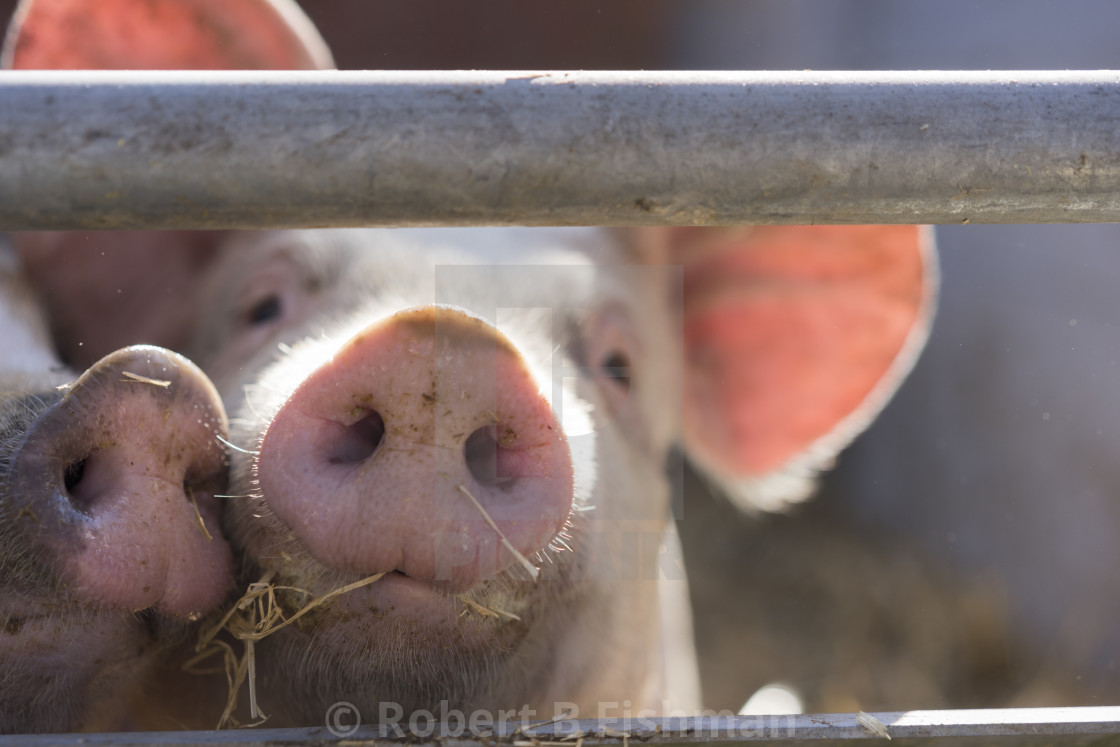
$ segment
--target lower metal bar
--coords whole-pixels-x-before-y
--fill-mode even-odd
[[[765,742],[787,745],[810,742],[816,747],[851,745],[855,741],[886,740],[929,744],[932,739],[961,747],[1026,744],[1060,747],[1089,744],[1105,747],[1120,744],[1120,707],[915,711],[897,713],[778,716],[721,716],[678,718],[628,718],[597,720],[564,719],[540,723],[523,722],[512,712],[496,723],[469,718],[456,710],[447,721],[437,722],[440,713],[417,719],[416,714],[377,727],[361,726],[345,721],[307,729],[252,729],[216,732],[0,736],[0,747],[40,747],[51,744],[66,747],[106,747],[110,745],[217,745],[241,747],[335,744],[357,747],[378,743],[427,744],[443,747],[569,747],[615,747],[619,745],[707,745],[729,747]]]

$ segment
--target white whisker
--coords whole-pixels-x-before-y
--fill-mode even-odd
[[[215,435],[217,439],[224,444],[229,447],[240,452],[251,455],[259,455],[259,451],[251,451],[240,447],[236,445],[219,435]]]

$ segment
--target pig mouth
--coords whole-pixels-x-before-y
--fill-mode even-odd
[[[389,618],[417,623],[427,627],[461,627],[465,622],[474,621],[490,626],[518,622],[535,590],[507,577],[503,574],[485,580],[466,590],[454,590],[438,582],[415,578],[396,570],[361,578],[353,574],[336,572],[319,565],[315,574],[318,578],[311,582],[297,580],[289,566],[274,576],[276,587],[306,590],[306,594],[291,595],[283,602],[286,608],[294,610],[337,593],[324,607],[324,614],[315,618],[334,617],[359,621],[363,625]],[[336,592],[350,586],[356,587],[341,593]],[[376,579],[369,583],[361,583],[372,578]]]
[[[347,537],[357,557],[320,556],[319,548],[304,541],[301,531],[309,520],[291,525],[274,510],[268,493],[261,491],[251,496],[252,508],[240,514],[247,520],[227,522],[227,530],[244,557],[252,559],[258,572],[243,579],[252,582],[267,575],[286,586],[306,590],[309,599],[323,596],[376,575],[378,580],[341,595],[332,604],[348,609],[358,606],[375,608],[381,612],[450,607],[499,620],[516,620],[516,613],[504,615],[524,597],[533,596],[543,568],[550,587],[563,579],[576,554],[573,549],[576,538],[574,509],[569,511],[558,529],[553,529],[528,557],[511,548],[500,528],[489,522],[494,535],[469,546],[467,565],[455,566],[457,548],[446,549],[446,539],[460,539],[458,527],[471,523],[480,527],[486,519],[456,520],[434,517],[414,525],[411,544],[394,539],[397,524],[382,525],[369,517],[351,524],[362,528]],[[389,545],[406,548],[404,554],[364,555],[366,547],[376,547],[383,535]],[[457,574],[459,568],[480,569],[463,577]],[[491,604],[499,608],[494,616],[485,615]],[[420,561],[416,564],[408,553],[415,550]],[[451,560],[441,564],[441,553],[447,553]],[[404,504],[414,499],[397,497]]]
[[[503,585],[499,579],[484,581],[467,591],[455,592],[440,588],[431,582],[413,578],[402,572],[392,571],[363,589],[356,590],[353,594],[340,597],[339,609],[350,613],[370,610],[377,614],[394,614],[409,618],[418,617],[425,620],[450,622],[472,617],[486,624],[499,624],[519,621],[526,604],[524,595],[517,595]]]
[[[332,568],[319,561],[289,533],[282,541],[277,536],[283,525],[271,517],[270,528],[252,537],[241,547],[245,558],[255,558],[249,578],[274,584],[286,618],[308,605],[316,608],[301,619],[300,628],[339,627],[367,634],[385,626],[406,626],[417,631],[438,631],[465,636],[483,646],[501,628],[503,637],[524,626],[543,597],[556,595],[563,580],[532,581],[521,567],[503,570],[466,588],[458,588],[447,582],[419,578],[399,569],[372,574]],[[541,557],[547,550],[533,556],[534,563],[544,565],[550,561]]]
[[[276,585],[304,591],[298,600],[293,598],[286,606],[296,609],[310,601],[338,593],[328,606],[345,615],[368,614],[378,617],[389,615],[450,623],[474,616],[491,624],[516,623],[535,597],[563,595],[573,573],[577,575],[579,534],[576,518],[569,514],[562,526],[542,548],[526,558],[524,565],[516,563],[466,585],[450,579],[435,579],[413,574],[399,565],[385,570],[336,567],[318,558],[279,517],[269,510],[266,496],[257,496],[256,521],[234,530],[234,541],[245,558],[253,558],[256,569],[246,581],[268,578]],[[337,591],[352,585],[358,586],[342,594]]]
[[[437,620],[456,614],[456,596],[426,581],[413,578],[400,571],[393,571],[385,574],[371,584],[339,597],[338,608],[343,614],[399,615]]]

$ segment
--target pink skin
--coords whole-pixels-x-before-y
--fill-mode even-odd
[[[184,624],[214,610],[233,588],[233,556],[220,530],[221,515],[215,494],[226,486],[225,448],[217,439],[228,435],[224,410],[213,386],[197,367],[177,354],[154,347],[138,346],[117,351],[101,360],[58,394],[24,395],[27,378],[8,373],[0,406],[13,449],[0,480],[0,503],[2,591],[0,595],[0,660],[3,670],[24,679],[19,689],[0,676],[0,732],[126,728],[132,717],[129,706],[163,647],[181,637]],[[60,374],[43,372],[44,391]]]
[[[18,33],[13,33],[4,50],[3,61],[7,67],[38,69],[316,69],[334,67],[329,52],[314,28],[293,3],[268,0],[190,0],[98,0],[97,4],[82,0],[22,0],[12,24]],[[152,34],[153,28],[173,29],[175,33]],[[248,27],[257,32],[248,37],[238,33]],[[232,37],[241,37],[236,45],[229,42]]]
[[[273,419],[261,443],[258,470],[261,489],[276,516],[289,527],[317,560],[333,570],[370,574],[397,571],[413,579],[433,582],[448,591],[464,591],[518,561],[502,537],[524,558],[544,548],[568,520],[572,502],[572,464],[564,432],[512,344],[482,320],[451,308],[428,306],[402,311],[360,332],[295,390]],[[479,501],[502,533],[498,535],[463,490]]]
[[[192,301],[196,283],[215,255],[214,240],[222,234],[184,231],[144,232],[94,232],[83,233],[65,232],[33,232],[13,234],[12,239],[28,277],[37,289],[49,321],[52,343],[67,364],[80,371],[115,350],[133,344],[148,344],[178,350],[185,345],[190,322],[197,312]]]
[[[623,695],[659,707],[658,670],[649,658],[659,631],[655,553],[631,553],[620,545],[640,537],[652,548],[665,530],[669,488],[662,472],[672,419],[670,411],[645,414],[647,398],[663,402],[672,390],[672,363],[644,372],[634,355],[660,349],[660,337],[641,342],[630,320],[636,312],[661,328],[663,307],[645,308],[634,294],[661,292],[660,273],[640,273],[650,286],[622,285],[604,300],[598,289],[615,286],[572,252],[551,255],[550,232],[478,235],[491,249],[501,242],[561,259],[555,267],[457,267],[469,254],[439,252],[438,236],[388,231],[333,231],[247,236],[218,261],[198,308],[208,310],[190,354],[207,367],[235,414],[230,493],[225,529],[243,559],[244,583],[263,578],[320,596],[379,572],[387,574],[375,583],[336,597],[257,645],[258,696],[273,725],[314,724],[336,700],[355,702],[373,717],[379,700],[398,703],[407,711],[447,702],[466,709],[526,706],[550,712],[553,701],[577,698],[585,706]],[[481,502],[509,542],[539,573],[537,580],[507,549],[459,485]],[[277,598],[290,613],[306,602],[307,595],[281,589]],[[602,367],[635,368],[625,379]],[[440,276],[448,283],[441,294],[432,285]],[[635,614],[648,624],[628,626]]]
[[[13,459],[9,479],[14,526],[23,531],[27,543],[50,558],[73,593],[89,601],[131,611],[151,608],[172,616],[195,617],[215,607],[231,589],[232,556],[219,531],[220,513],[214,494],[224,486],[224,450],[217,438],[225,431],[224,412],[210,382],[186,359],[158,348],[136,346],[108,355],[71,385],[60,402],[40,415],[31,425]],[[198,525],[194,503],[210,534],[219,536],[210,540]],[[129,374],[168,384],[132,380]]]

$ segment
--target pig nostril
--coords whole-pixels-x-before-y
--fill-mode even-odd
[[[71,503],[77,510],[88,511],[92,498],[88,491],[83,484],[88,461],[88,456],[70,463],[64,468],[63,479],[64,486],[70,498]]]
[[[86,462],[85,458],[66,465],[64,472],[64,484],[67,491],[71,491],[81,480],[85,470]]]
[[[465,457],[469,471],[478,483],[488,486],[495,486],[507,492],[513,488],[515,478],[503,478],[498,475],[498,454],[501,447],[495,436],[496,430],[495,426],[485,426],[474,431],[467,440],[465,444]]]
[[[335,440],[326,460],[331,464],[352,464],[365,460],[374,454],[384,439],[385,431],[384,421],[377,411],[368,411],[367,415],[353,424],[344,428],[340,437]]]

